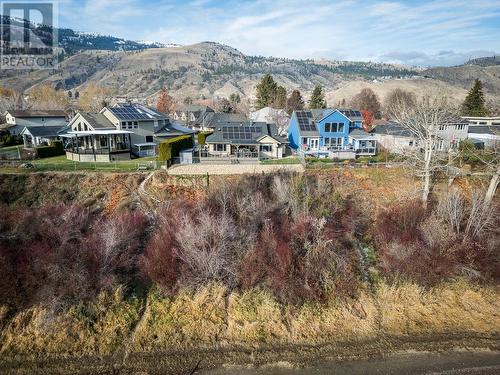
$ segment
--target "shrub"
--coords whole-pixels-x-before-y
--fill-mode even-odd
[[[202,132],[198,133],[197,138],[198,136],[198,144],[200,145],[204,145],[206,142],[206,138],[214,132],[208,131],[204,131],[206,132]]]
[[[64,155],[65,152],[61,141],[55,140],[54,139],[49,146],[40,146],[36,147],[36,157],[39,158],[53,157],[54,156]]]
[[[188,149],[193,147],[193,140],[191,135],[185,135],[165,140],[161,142],[159,146],[159,161],[169,161],[173,158],[179,156],[179,152],[184,149]]]

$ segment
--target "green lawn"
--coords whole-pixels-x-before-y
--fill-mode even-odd
[[[82,162],[76,162],[67,159],[65,155],[52,157],[32,161],[32,163],[35,167],[34,170],[39,171],[41,170],[46,171],[107,171],[111,172],[118,171],[128,172],[137,170],[139,164],[149,164],[149,162],[156,160],[156,157],[146,157],[123,161],[118,161],[106,163]],[[162,164],[158,163],[159,167]]]
[[[300,159],[297,157],[284,157],[286,158],[279,159],[275,159],[265,160],[260,163],[262,164],[300,164]]]

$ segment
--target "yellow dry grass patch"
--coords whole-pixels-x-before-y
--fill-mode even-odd
[[[222,285],[213,284],[195,291],[182,290],[173,298],[163,298],[156,292],[150,293],[148,307],[144,317],[138,326],[136,330],[132,345],[139,350],[149,350],[165,348],[175,348],[191,346],[211,346],[217,343],[225,329],[225,307],[224,298],[226,290]]]
[[[138,310],[138,304],[136,300],[124,301],[121,288],[114,293],[101,293],[95,301],[86,307],[82,305],[71,308],[66,314],[54,315],[42,308],[36,307],[25,311],[17,315],[10,323],[6,330],[0,353],[8,355],[23,354],[29,356],[35,356],[52,353],[57,354],[73,354],[77,355],[90,354],[110,354],[120,346],[129,332],[131,324],[137,318]]]
[[[466,332],[491,334],[500,332],[500,291],[498,287],[481,287],[472,285],[464,281],[458,281],[427,290],[415,284],[407,283],[396,286],[381,285],[378,293],[382,315],[381,326],[382,332],[387,334],[404,335],[450,333]]]
[[[325,342],[340,341],[363,340],[371,338],[375,336],[377,332],[376,319],[377,310],[373,300],[368,294],[362,293],[358,300],[349,303],[336,303],[333,301],[326,306],[317,304],[305,304],[290,321],[291,331],[292,342],[299,343],[316,344]]]
[[[239,344],[280,343],[288,342],[290,338],[285,323],[280,304],[273,298],[269,292],[258,289],[237,293],[233,293],[229,296],[228,311],[228,325],[226,335],[227,340],[232,343]]]

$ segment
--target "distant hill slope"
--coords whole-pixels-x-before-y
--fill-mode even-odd
[[[64,51],[64,55],[71,55],[84,50],[134,51],[152,48],[165,47],[160,43],[150,43],[126,40],[126,39],[110,36],[102,35],[95,33],[89,33],[79,32],[66,28],[56,28],[57,32],[59,45]],[[51,37],[50,30],[47,26],[39,25],[32,25],[31,30],[39,37],[43,40]],[[23,31],[25,27],[23,20],[1,15],[2,20],[2,24],[6,23],[10,23],[11,27],[16,28]],[[1,32],[7,33],[8,28],[4,28]]]
[[[188,96],[195,98],[227,97],[234,92],[251,99],[255,94],[255,86],[264,74],[269,73],[288,90],[299,89],[307,99],[315,84],[320,84],[324,87],[331,106],[343,99],[349,100],[361,87],[372,87],[383,99],[389,89],[396,87],[409,88],[418,95],[434,92],[444,92],[456,101],[463,99],[474,78],[483,79],[489,100],[498,100],[500,93],[500,65],[492,65],[490,60],[481,61],[482,65],[466,65],[450,68],[421,69],[382,63],[319,60],[302,60],[256,56],[248,56],[231,47],[211,42],[204,42],[193,45],[164,48],[156,44],[127,41],[119,38],[74,32],[70,29],[59,29],[59,39],[65,54],[56,71],[0,71],[0,85],[24,91],[41,84],[49,84],[61,90],[81,90],[90,83],[108,87],[117,96],[127,96],[139,99],[154,99],[162,87],[166,85],[177,100]]]

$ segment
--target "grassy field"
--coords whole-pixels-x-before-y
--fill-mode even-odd
[[[261,164],[299,164],[301,163],[299,158],[297,157],[284,157],[286,158],[278,159],[273,159],[262,161]]]
[[[117,161],[108,163],[78,162],[68,160],[65,155],[60,155],[62,156],[51,157],[32,161],[31,164],[33,164],[35,168],[31,169],[23,169],[26,171],[76,171],[123,172],[131,172],[139,170],[139,165],[145,166],[149,169],[155,169],[155,165],[156,157],[148,157],[140,158],[124,161]],[[161,163],[156,163],[157,167],[159,167]]]

